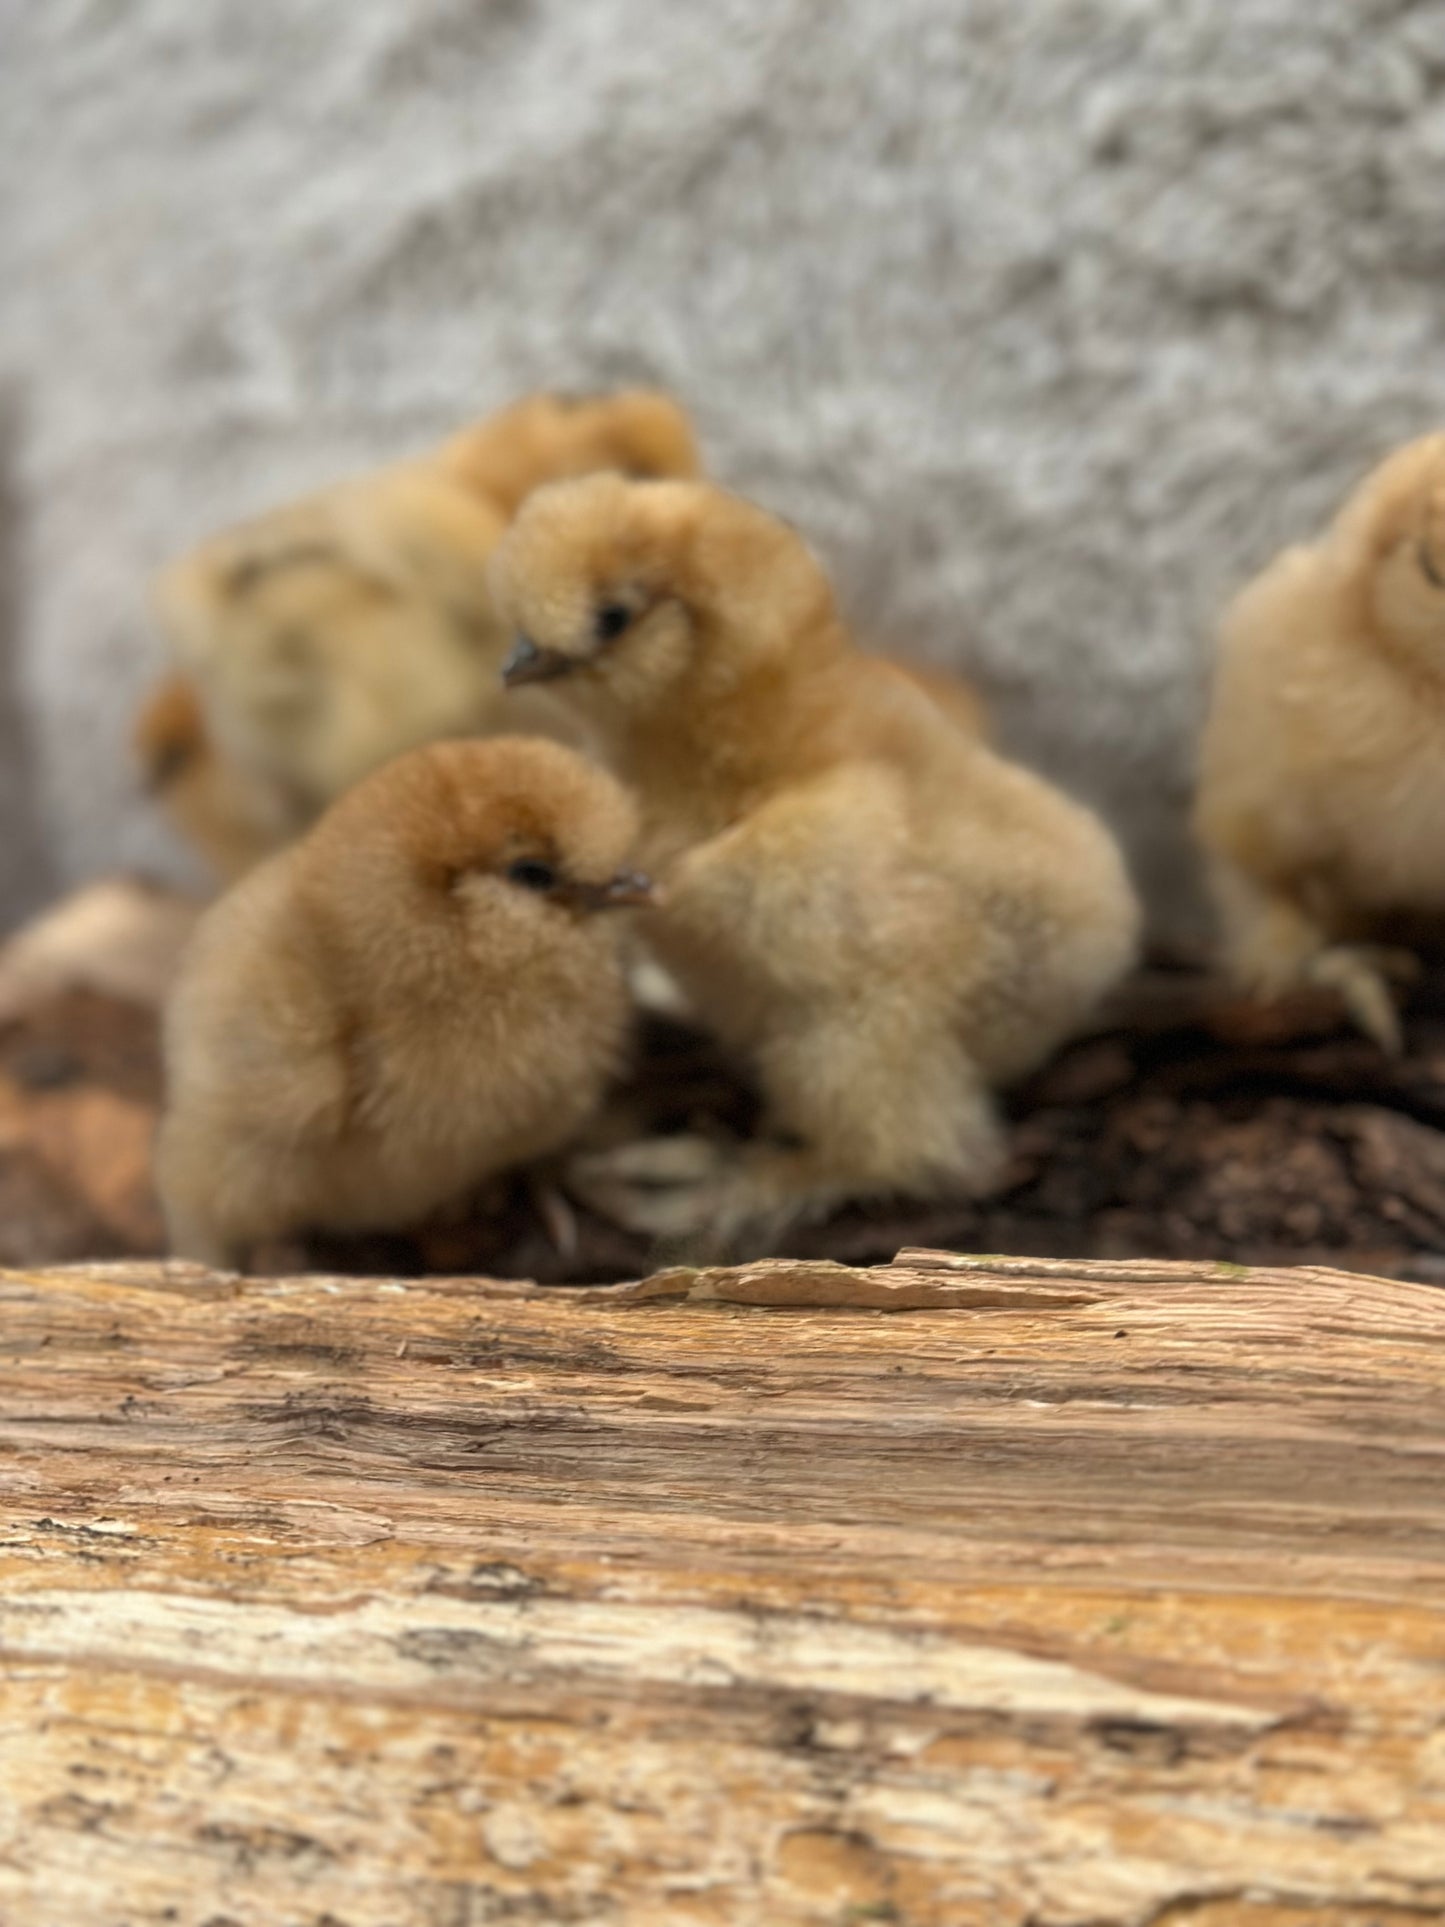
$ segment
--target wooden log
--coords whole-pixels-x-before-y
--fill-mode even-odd
[[[1445,1294],[1333,1272],[1144,1263],[1088,1264],[910,1254],[873,1271],[788,1260],[573,1292],[464,1280],[219,1279],[183,1266],[133,1265],[0,1274],[0,1701],[0,1919],[9,1927],[467,1927],[480,1922],[976,1927],[1396,1927],[1445,1920]]]

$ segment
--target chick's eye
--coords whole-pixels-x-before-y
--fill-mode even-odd
[[[611,603],[600,606],[595,617],[595,632],[599,641],[605,642],[614,640],[624,632],[632,620],[632,611],[622,604]]]
[[[507,873],[510,880],[524,888],[539,892],[549,891],[556,886],[557,878],[555,870],[545,862],[532,859],[521,859],[511,864]]]

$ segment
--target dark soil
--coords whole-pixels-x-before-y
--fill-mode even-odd
[[[1015,1155],[1005,1187],[982,1203],[876,1202],[791,1234],[781,1250],[860,1263],[888,1259],[903,1245],[1079,1257],[1172,1256],[1254,1263],[1315,1262],[1445,1283],[1445,971],[1432,970],[1411,1001],[1406,1056],[1394,1063],[1340,1025],[1337,1010],[1322,997],[1266,1012],[1220,998],[1199,972],[1155,970],[1131,985],[1109,1028],[1074,1045],[1010,1100]],[[19,1265],[160,1252],[163,1235],[146,1167],[160,1084],[154,1013],[88,992],[70,992],[0,1031],[0,1262]],[[641,1275],[653,1262],[646,1246],[581,1208],[569,1210],[537,1182],[499,1181],[457,1222],[397,1237],[315,1241],[288,1259],[335,1271],[481,1273],[580,1283]],[[637,1073],[622,1097],[631,1129],[744,1131],[756,1111],[751,1095],[698,1035],[670,1024],[647,1025]]]

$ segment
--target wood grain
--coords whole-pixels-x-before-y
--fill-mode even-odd
[[[218,1279],[182,1266],[128,1265],[0,1274],[0,1918],[7,1927],[472,1927],[472,1923],[898,1923],[913,1927],[1394,1927],[1445,1919],[1445,1293],[1329,1271],[907,1255],[871,1272],[792,1260],[575,1292],[466,1280]]]

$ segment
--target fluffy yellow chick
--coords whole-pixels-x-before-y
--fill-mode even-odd
[[[288,836],[297,834],[352,783],[402,750],[445,736],[493,731],[497,725],[497,671],[504,644],[485,590],[484,564],[505,526],[504,516],[426,465],[417,462],[341,484],[211,540],[163,573],[157,585],[158,611],[178,661],[196,686],[217,755],[238,772],[245,787],[268,798],[268,812]],[[556,734],[560,721],[555,705],[544,703],[516,715],[515,728]]]
[[[242,1266],[255,1245],[306,1230],[388,1229],[414,1224],[495,1173],[561,1147],[594,1111],[622,1053],[630,1017],[615,923],[598,912],[647,900],[650,885],[626,864],[638,825],[633,803],[611,778],[559,744],[521,738],[433,745],[398,759],[351,790],[302,840],[264,862],[205,914],[187,953],[165,1023],[168,1106],[157,1145],[157,1179],[175,1253],[215,1265]]]
[[[790,1219],[862,1194],[984,1188],[998,1173],[1005,1147],[992,1091],[1035,1065],[1085,1017],[1134,956],[1138,911],[1115,843],[1092,815],[958,726],[908,675],[856,648],[842,625],[824,572],[794,532],[751,504],[702,483],[631,483],[610,475],[552,486],[529,498],[493,561],[493,593],[518,637],[505,672],[509,683],[543,680],[576,702],[643,803],[643,854],[666,890],[647,935],[703,1019],[754,1065],[769,1107],[764,1136],[732,1157],[693,1139],[658,1140],[596,1156],[579,1171],[585,1195],[631,1225],[660,1234],[771,1237]]]
[[[430,740],[509,729],[576,741],[576,726],[544,691],[503,713],[498,673],[507,640],[490,603],[484,566],[520,500],[541,480],[605,465],[651,473],[695,473],[698,455],[685,412],[665,396],[638,390],[570,405],[550,396],[532,397],[455,438],[431,455],[346,481],[214,537],[164,571],[155,589],[159,617],[182,671],[195,684],[215,762],[229,772],[222,783],[212,769],[202,834],[214,849],[221,811],[221,841],[245,842],[260,817],[272,847],[298,833],[352,783],[396,754]],[[171,802],[178,815],[192,799],[176,794]]]
[[[1445,909],[1445,435],[1432,435],[1396,451],[1353,493],[1319,544],[1286,550],[1239,595],[1222,622],[1212,703],[1203,738],[1195,822],[1209,861],[1229,968],[1243,985],[1268,997],[1302,984],[1326,984],[1338,990],[1357,1024],[1389,1052],[1400,1049],[1400,1028],[1387,977],[1411,969],[1414,960],[1365,941],[1389,913],[1436,915]]]

